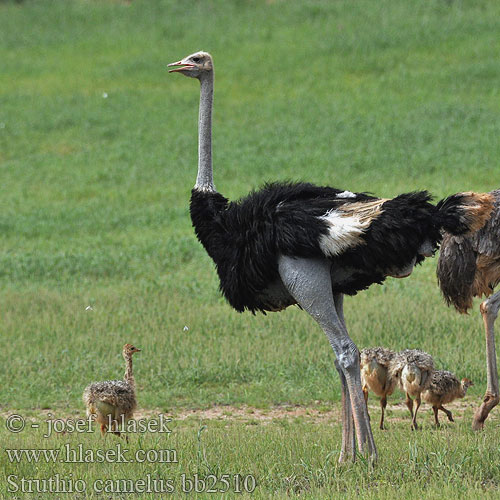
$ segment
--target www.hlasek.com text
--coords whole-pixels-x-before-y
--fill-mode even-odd
[[[127,448],[122,447],[122,443],[117,443],[113,448],[103,449],[98,449],[86,448],[82,443],[74,447],[67,443],[60,447],[52,449],[5,449],[10,463],[20,463],[24,462],[33,463],[178,463],[177,451],[174,449],[139,449],[132,451]]]

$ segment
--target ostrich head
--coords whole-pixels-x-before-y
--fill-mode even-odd
[[[462,388],[466,391],[469,387],[474,385],[474,384],[471,380],[467,378],[463,378],[461,381]]]
[[[424,258],[433,256],[436,249],[430,240],[426,239],[420,246],[417,251],[417,254],[408,265],[402,268],[396,269],[391,269],[385,273],[388,275],[395,278],[405,278],[411,275],[416,264],[424,259]]]
[[[193,54],[189,55],[177,62],[168,64],[168,67],[179,66],[170,70],[168,72],[179,72],[186,76],[199,79],[213,71],[213,64],[211,55],[206,52],[200,51]]]
[[[140,352],[141,350],[130,344],[125,344],[123,347],[123,356],[125,359],[129,358],[136,352]]]

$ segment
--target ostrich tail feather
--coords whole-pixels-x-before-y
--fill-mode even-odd
[[[480,193],[466,192],[452,195],[442,200],[437,204],[438,214],[438,220],[442,228],[453,235],[458,236],[474,232],[482,228],[488,219],[493,209],[494,201],[493,195],[489,193]]]

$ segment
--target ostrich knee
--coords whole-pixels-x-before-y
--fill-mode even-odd
[[[484,301],[480,305],[480,310],[482,315],[490,319],[494,322],[497,318],[500,307],[500,295],[495,294]]]
[[[359,351],[357,347],[351,339],[343,343],[338,350],[337,357],[339,364],[344,371],[350,373],[356,374],[357,372],[360,377],[360,355]]]

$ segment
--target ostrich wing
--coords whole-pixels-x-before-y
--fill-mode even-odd
[[[361,365],[368,363],[370,360],[375,359],[377,363],[387,368],[388,368],[391,362],[396,354],[395,352],[383,347],[375,347],[371,348],[366,348],[361,351]]]
[[[480,254],[495,258],[500,258],[500,190],[496,190],[491,193],[495,198],[495,202],[493,210],[490,217],[482,229],[478,231],[472,236],[473,248]]]
[[[87,387],[84,393],[84,398],[88,404],[93,404],[99,402],[108,404],[115,407],[128,408],[134,406],[135,402],[135,397],[133,388],[128,383],[123,380],[113,380],[109,381],[94,383]]]
[[[442,396],[456,390],[460,386],[460,382],[453,373],[443,370],[434,372],[431,376],[431,380],[430,384],[429,389],[433,393],[438,396]]]

